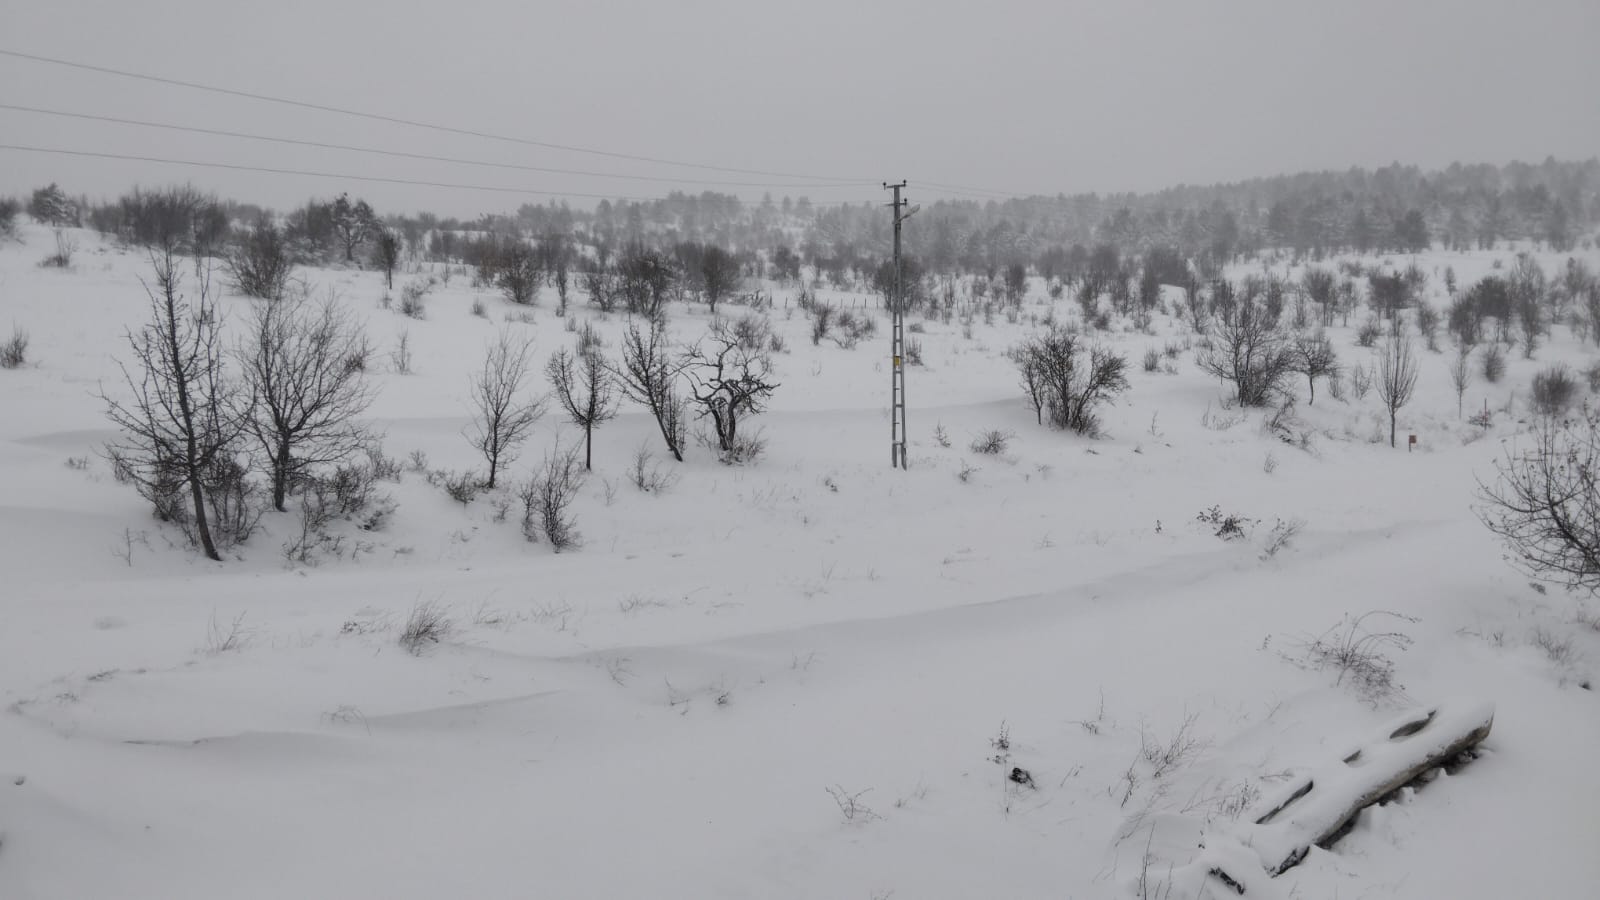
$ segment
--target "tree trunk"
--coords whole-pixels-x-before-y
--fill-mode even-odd
[[[288,485],[288,476],[291,459],[289,443],[281,440],[273,461],[273,489],[272,500],[274,509],[280,512],[286,511],[286,500]]]
[[[1396,424],[1397,414],[1393,411],[1391,411],[1391,448],[1397,448],[1396,433]]]
[[[177,339],[177,326],[175,302],[169,287],[166,299],[168,351],[185,436],[184,476],[189,483],[191,499],[194,511],[196,532],[206,556],[213,561],[222,561],[212,538],[206,514],[193,412],[189,392],[188,375]]]
[[[592,471],[592,439],[593,417],[585,421],[585,467],[586,471]]]

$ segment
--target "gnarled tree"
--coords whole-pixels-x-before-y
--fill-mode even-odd
[[[682,369],[691,381],[693,398],[699,409],[699,416],[711,418],[723,461],[736,462],[749,458],[754,446],[740,437],[738,429],[741,419],[764,412],[766,402],[780,384],[772,381],[771,360],[764,347],[754,348],[746,346],[726,323],[718,322],[705,337],[685,350]]]

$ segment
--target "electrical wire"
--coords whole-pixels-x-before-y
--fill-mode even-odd
[[[225,95],[430,130],[510,143],[654,164],[760,176],[812,181],[868,183],[871,179],[780,172],[687,162],[534,140],[327,105],[142,73],[0,48],[0,55],[20,59]]]
[[[359,146],[157,122],[5,103],[0,103],[0,109],[42,115],[232,138],[379,155],[400,158],[544,173],[643,181],[733,187],[785,189],[837,188],[865,186],[870,182],[853,182],[798,184],[726,181],[612,173],[536,166],[451,157]]]
[[[592,199],[637,203],[651,203],[661,199],[618,196],[604,194],[436,181],[270,167],[103,152],[9,144],[0,144],[0,150],[154,163],[295,176],[333,179],[499,193]],[[809,201],[813,208],[821,206],[851,206],[853,201]],[[742,206],[758,205],[754,201],[736,200]]]

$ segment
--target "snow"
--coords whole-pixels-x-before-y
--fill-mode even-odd
[[[1401,448],[1372,442],[1378,402],[1319,398],[1296,413],[1315,434],[1309,452],[1262,433],[1258,411],[1223,429],[1219,389],[1181,353],[1176,375],[1132,371],[1133,389],[1104,414],[1108,437],[1093,441],[1036,427],[1005,353],[1047,309],[1035,283],[1020,323],[923,323],[924,366],[909,370],[910,471],[888,468],[887,327],[855,349],[813,345],[791,292],[778,287],[772,325],[787,341],[760,463],[729,469],[695,446],[668,491],[643,495],[623,475],[641,443],[663,457],[653,425],[636,407],[596,431],[596,470],[575,508],[584,547],[557,555],[496,518],[492,496],[457,505],[414,471],[383,487],[399,507],[359,554],[290,567],[279,550],[295,523],[280,514],[225,564],[206,563],[155,521],[96,453],[110,435],[96,391],[117,391],[124,330],[144,315],[143,257],[84,233],[71,271],[38,268],[52,235],[24,224],[23,242],[0,246],[0,318],[31,333],[29,366],[0,373],[0,776],[0,897],[898,897],[1128,897],[1173,878],[1173,898],[1218,888],[1143,861],[1193,859],[1195,834],[1226,832],[1307,767],[1326,763],[1407,711],[1457,697],[1494,706],[1494,730],[1473,763],[1360,817],[1349,836],[1273,880],[1246,846],[1207,847],[1231,872],[1253,863],[1248,897],[1579,897],[1600,880],[1596,693],[1585,689],[1600,651],[1593,600],[1531,588],[1472,514],[1476,483],[1526,424],[1501,413],[1487,433],[1458,420],[1443,354],[1423,353],[1418,398],[1401,412]],[[420,449],[435,469],[475,466],[465,438],[467,376],[512,309],[459,274],[430,293],[421,322],[379,308],[381,275],[346,269],[303,273],[365,318],[378,352],[373,418],[396,459]],[[1410,650],[1390,650],[1400,694],[1374,703],[1305,660],[1305,641],[1373,608],[1409,616]],[[1500,409],[1552,360],[1586,365],[1592,354],[1561,327],[1532,362],[1512,352],[1505,382],[1470,387],[1466,407]],[[446,606],[453,632],[417,657],[396,643],[408,611],[425,600]],[[1511,252],[1421,255],[1435,306],[1448,264],[1466,286]],[[526,326],[541,359],[572,340],[546,298]],[[1194,518],[1212,505],[1257,520],[1249,540],[1222,542]],[[1188,722],[1195,747],[1159,778],[1140,748],[1169,740]],[[1113,334],[1136,368],[1145,348],[1183,341],[1183,325],[1158,316],[1157,335]],[[512,473],[521,479],[566,429],[548,416]],[[394,375],[383,358],[402,329],[414,345],[415,375]],[[1264,559],[1264,539],[1276,520],[1307,523],[1289,548]],[[966,444],[988,428],[1016,433],[1003,456],[975,456]],[[1331,332],[1343,361],[1364,359],[1351,320]],[[625,319],[574,308],[615,346]],[[707,321],[701,308],[673,312],[676,334],[691,338]],[[1532,644],[1539,629],[1573,646],[1560,660]],[[830,787],[865,805],[848,822]],[[222,308],[237,323],[249,300],[227,296]],[[1032,774],[1034,789],[1006,780],[1013,765]],[[1537,254],[1551,274],[1565,257]],[[217,649],[238,622],[236,649]],[[481,296],[491,320],[468,313]]]

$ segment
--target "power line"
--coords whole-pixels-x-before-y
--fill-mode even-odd
[[[842,182],[866,182],[871,180],[805,174],[787,173],[686,162],[533,140],[320,104],[95,65],[0,48],[0,55],[32,61],[214,93],[425,129],[497,141],[648,163],[741,174],[815,181]]]
[[[1017,193],[930,181],[917,181],[916,185],[920,188],[933,188],[945,193],[985,196],[991,196],[995,199],[1011,199],[1025,196]]]
[[[43,115],[233,138],[429,161],[545,173],[642,181],[734,187],[786,189],[835,188],[866,186],[869,182],[816,183],[810,184],[784,184],[760,182],[743,182],[636,175],[545,167],[424,154],[411,152],[281,137],[251,133],[156,122],[4,103],[0,103],[0,109]]]
[[[269,167],[102,152],[5,144],[0,144],[1,150],[143,162],[297,176],[501,193],[608,200],[635,203],[651,203],[661,198],[641,198],[582,192],[556,191],[463,183],[443,182]],[[812,207],[825,206],[851,206],[851,201],[809,201]],[[757,205],[751,202],[735,198],[742,206]]]

